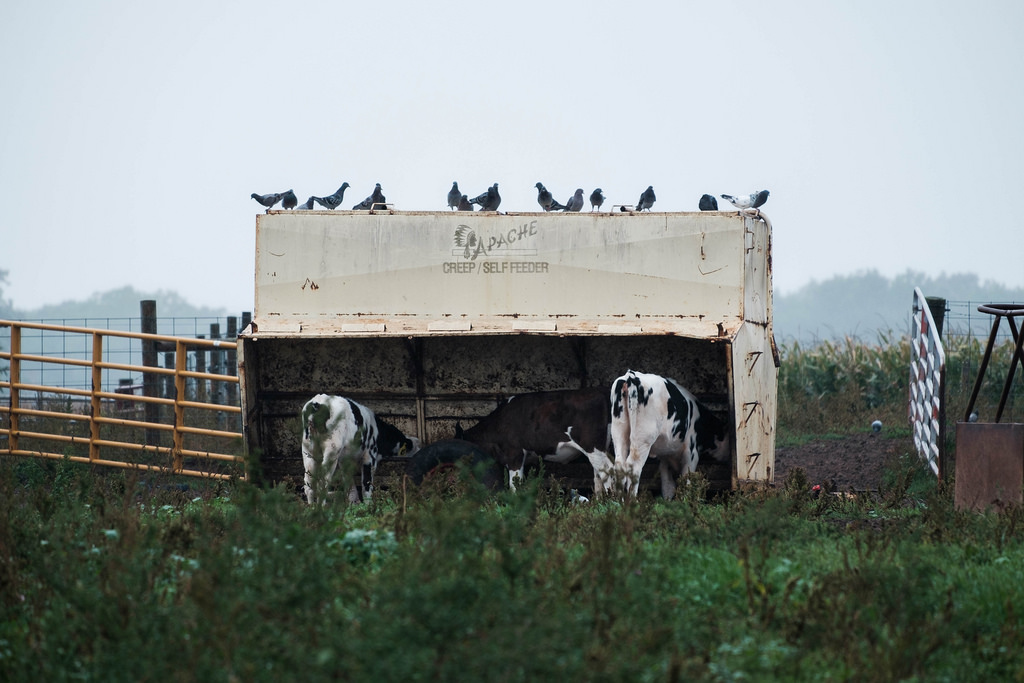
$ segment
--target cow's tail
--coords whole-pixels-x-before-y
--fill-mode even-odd
[[[627,380],[623,385],[623,403],[624,409],[627,413],[627,419],[629,426],[631,435],[637,427],[636,422],[638,410],[640,384],[638,379],[632,371],[629,371]]]

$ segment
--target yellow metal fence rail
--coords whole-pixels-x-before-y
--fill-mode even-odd
[[[187,352],[235,350],[235,342],[0,320],[0,329],[10,328],[10,350],[0,350],[0,361],[9,360],[6,376],[0,371],[0,391],[9,390],[7,405],[0,404],[0,455],[39,457],[182,475],[222,479],[245,477],[240,433],[203,425],[225,414],[240,416],[241,407],[189,399],[186,392],[187,380],[238,384],[237,376],[187,370]],[[104,339],[112,337],[126,338],[161,344],[164,349],[174,348],[175,368],[165,368],[103,361]],[[91,339],[91,359],[22,353],[22,333],[25,329],[86,336]],[[174,398],[103,391],[103,370],[116,370],[173,377]],[[91,383],[89,390],[22,382],[22,362],[76,366],[90,369]],[[155,404],[174,416],[159,422],[123,416],[128,405]],[[147,443],[147,434],[170,434],[169,443]],[[37,392],[37,408],[30,408],[22,392]],[[68,408],[75,400],[81,404],[78,412]]]

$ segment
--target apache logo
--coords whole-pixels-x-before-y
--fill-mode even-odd
[[[486,236],[478,234],[476,230],[467,225],[461,224],[455,229],[453,240],[455,246],[460,249],[464,259],[474,260],[482,254],[486,257],[497,251],[509,255],[522,255],[535,254],[537,249],[533,248],[512,247],[527,238],[537,235],[537,221],[532,221],[517,227],[513,227],[502,233]],[[452,253],[458,254],[458,249]]]

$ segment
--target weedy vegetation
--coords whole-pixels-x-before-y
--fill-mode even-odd
[[[977,514],[954,510],[949,482],[940,486],[909,451],[893,461],[880,491],[854,496],[818,495],[800,469],[776,485],[711,496],[700,477],[681,487],[676,500],[574,503],[555,481],[532,478],[515,494],[486,494],[466,471],[430,479],[420,488],[395,483],[366,504],[348,505],[342,496],[326,507],[308,507],[293,490],[93,468],[64,461],[0,458],[0,678],[5,681],[118,680],[306,681],[335,680],[465,681],[1012,680],[1024,677],[1024,512],[1019,507]],[[864,430],[872,418],[905,425],[907,356],[900,340],[884,339],[876,346],[841,344],[812,349],[785,347],[780,382],[779,432],[792,441]]]

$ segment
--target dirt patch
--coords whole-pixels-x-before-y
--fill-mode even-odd
[[[775,482],[777,486],[783,484],[791,471],[799,467],[805,471],[808,481],[815,484],[823,484],[831,480],[839,491],[878,490],[882,482],[883,475],[893,458],[907,450],[909,441],[905,438],[888,438],[883,435],[871,433],[810,442],[802,445],[777,448],[775,463],[776,467]]]

